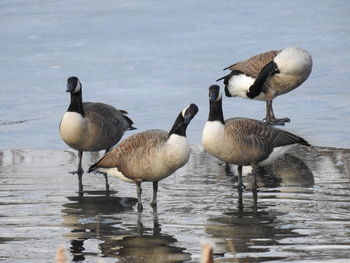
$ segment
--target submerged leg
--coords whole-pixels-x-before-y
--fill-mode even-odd
[[[157,205],[157,199],[158,185],[158,181],[154,181],[156,182],[153,182],[153,199],[151,203],[152,208],[153,207],[156,207]]]
[[[287,122],[290,122],[290,119],[288,118],[279,118],[281,119],[275,118],[275,117],[272,106],[272,100],[267,100],[266,103],[266,116],[264,120],[268,123],[272,125],[283,125]]]
[[[137,189],[137,193],[138,203],[138,207],[137,205],[138,212],[142,212],[143,208],[141,200],[141,192],[142,194],[141,183],[139,182],[136,183]]]

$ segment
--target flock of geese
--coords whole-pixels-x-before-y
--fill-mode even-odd
[[[289,47],[282,50],[275,50],[266,52],[229,66],[230,73],[222,78],[218,79],[224,82],[226,96],[231,97],[235,96],[266,101],[266,116],[264,121],[238,117],[224,120],[222,105],[222,94],[218,85],[210,85],[209,90],[209,115],[204,127],[202,137],[202,145],[204,150],[227,163],[238,165],[238,188],[243,189],[242,176],[242,166],[252,166],[253,181],[252,190],[256,190],[256,169],[273,161],[294,145],[299,144],[309,146],[309,142],[298,136],[272,125],[282,125],[290,120],[286,118],[276,119],[272,107],[272,100],[276,97],[294,89],[304,82],[310,74],[312,69],[312,59],[309,53],[300,47]],[[105,155],[88,169],[88,173],[93,171],[111,175],[128,182],[135,183],[137,187],[138,211],[142,211],[141,182],[153,182],[153,198],[151,205],[155,207],[157,203],[158,182],[167,177],[186,164],[190,156],[190,148],[186,138],[186,128],[199,110],[195,104],[190,104],[179,113],[173,125],[169,131],[154,129],[131,135],[118,144],[126,131],[136,129],[124,110],[118,110],[107,104],[82,101],[82,85],[77,77],[70,77],[67,81],[67,90],[71,95],[71,102],[60,123],[59,130],[62,140],[69,146],[78,151],[79,161],[77,172],[79,176],[79,190],[82,191],[82,157],[84,151],[98,151],[105,150]],[[106,176],[106,186],[108,185]]]

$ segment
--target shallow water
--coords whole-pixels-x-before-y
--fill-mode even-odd
[[[350,1],[319,1],[207,1],[109,1],[79,0],[74,1],[4,0],[0,2],[0,191],[0,262],[52,262],[58,245],[64,245],[73,261],[97,262],[101,257],[107,262],[199,262],[200,240],[208,240],[213,243],[216,262],[275,262],[346,262],[350,260],[350,191],[349,187],[350,175],[349,153],[350,143],[350,96],[348,90],[350,71]],[[267,50],[284,48],[291,45],[299,45],[311,53],[314,62],[312,74],[299,88],[274,100],[274,109],[277,117],[290,117],[291,121],[285,128],[303,137],[316,147],[312,149],[299,148],[262,173],[270,175],[260,178],[260,189],[256,208],[249,187],[249,169],[245,170],[244,210],[239,209],[235,179],[224,165],[201,151],[199,143],[208,111],[207,87],[225,74],[222,70],[225,66]],[[105,102],[127,111],[138,129],[125,135],[152,128],[169,129],[180,110],[193,101],[201,109],[188,128],[188,139],[193,146],[190,162],[182,169],[160,183],[159,205],[155,212],[147,204],[151,198],[151,184],[143,184],[145,209],[141,215],[135,211],[135,186],[110,178],[111,196],[105,196],[103,176],[86,173],[83,178],[85,191],[83,196],[78,195],[77,177],[68,173],[76,169],[77,155],[59,139],[58,124],[69,103],[69,95],[65,93],[66,78],[75,74],[82,80],[84,100]],[[225,97],[223,102],[225,117],[241,116],[262,119],[266,106],[261,102]],[[84,168],[96,161],[98,153],[84,154]]]
[[[66,248],[72,261],[97,262],[101,257],[107,262],[200,262],[200,241],[207,240],[213,244],[216,262],[282,262],[347,262],[350,258],[350,151],[330,148],[297,148],[260,174],[270,174],[260,177],[257,207],[255,207],[250,188],[250,169],[244,170],[244,181],[246,188],[243,193],[243,210],[239,209],[236,185],[235,167],[231,167],[231,176],[223,163],[203,152],[200,146],[193,146],[190,161],[173,175],[161,181],[159,187],[158,209],[154,211],[148,204],[151,200],[152,184],[143,183],[143,194],[144,212],[137,213],[135,186],[111,177],[109,181],[112,192],[106,197],[103,176],[98,174],[83,174],[84,195],[77,194],[78,184],[76,176],[69,173],[77,167],[77,155],[72,152],[52,151],[6,150],[0,152],[1,200],[0,233],[0,259],[4,262],[52,262],[56,248],[60,245]],[[98,158],[98,154],[86,154],[83,165],[84,169]]]

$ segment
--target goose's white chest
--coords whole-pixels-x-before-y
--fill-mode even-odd
[[[177,169],[185,165],[189,158],[190,154],[190,148],[187,141],[186,137],[177,135],[178,134],[172,134],[166,143],[164,150],[164,161],[171,170],[173,169]]]
[[[224,140],[224,125],[219,121],[207,121],[204,127],[202,137],[202,145],[205,151],[206,151],[220,158],[222,150],[225,149],[224,144],[223,146]]]
[[[79,113],[73,112],[66,112],[63,117],[60,126],[60,135],[63,141],[68,145],[73,148],[77,150],[79,150],[81,143],[84,139],[85,134],[87,129],[87,125],[83,117]]]

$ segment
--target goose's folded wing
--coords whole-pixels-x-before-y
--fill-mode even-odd
[[[305,145],[310,145],[307,141],[300,137],[296,135],[281,129],[276,128],[264,122],[252,119],[244,118],[234,118],[226,120],[226,126],[234,130],[239,134],[245,137],[245,140],[252,141],[252,143],[257,143],[271,146],[276,147],[288,145],[297,143]]]
[[[253,77],[257,77],[264,66],[271,61],[277,56],[277,54],[281,52],[281,50],[273,50],[263,53],[259,54],[248,59],[234,64],[225,68],[226,69],[228,69],[232,71],[236,71],[241,72],[249,76]]]
[[[120,163],[123,158],[130,158],[134,153],[138,155],[143,152],[142,148],[149,148],[158,143],[165,142],[168,136],[168,133],[162,130],[150,130],[144,132],[138,133],[131,136],[122,141],[119,145],[106,154],[96,163],[89,168],[89,171],[92,171],[96,169],[101,167],[106,168],[118,167]]]

